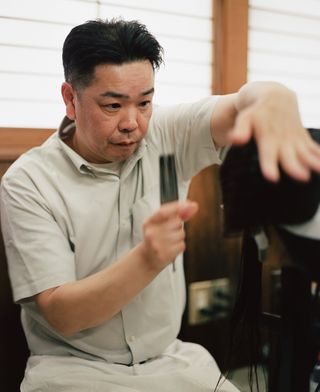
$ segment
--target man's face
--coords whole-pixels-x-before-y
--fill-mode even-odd
[[[91,84],[77,92],[67,83],[62,84],[62,92],[67,108],[67,113],[70,118],[75,120],[76,130],[70,145],[73,149],[89,162],[94,163],[121,162],[133,154],[140,144],[147,131],[148,125],[152,112],[152,101],[154,90],[154,73],[150,62],[146,60],[118,65],[100,65],[95,67],[95,78]]]

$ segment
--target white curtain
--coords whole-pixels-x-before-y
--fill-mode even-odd
[[[45,128],[56,128],[64,114],[64,107],[60,92],[60,88],[63,78],[61,51],[64,39],[73,26],[90,19],[119,17],[138,20],[147,25],[148,29],[155,35],[165,50],[165,64],[156,75],[156,87],[155,104],[167,104],[189,101],[203,97],[211,93],[212,41],[212,0],[116,0],[112,1],[100,0],[0,0],[0,127]]]
[[[278,80],[297,92],[302,119],[305,126],[314,127],[320,127],[320,0],[250,0],[249,5],[248,80]]]

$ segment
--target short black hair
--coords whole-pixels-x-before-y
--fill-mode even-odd
[[[65,39],[62,55],[65,79],[76,88],[80,88],[87,87],[92,81],[94,77],[95,66],[103,64],[110,64],[119,65],[136,61],[149,60],[154,70],[159,68],[163,60],[163,49],[155,37],[147,30],[146,26],[137,21],[127,21],[120,19],[103,20],[98,19],[88,21],[73,28]]]

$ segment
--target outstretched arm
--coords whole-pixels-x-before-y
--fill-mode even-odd
[[[308,180],[312,170],[320,172],[320,147],[312,140],[301,121],[296,95],[293,91],[278,83],[272,82],[252,82],[243,86],[238,93],[221,96],[212,115],[212,137],[217,146],[224,146],[228,144],[245,144],[252,136],[256,140],[262,172],[269,181],[279,181],[279,165],[287,174],[296,179],[303,181]]]
[[[185,236],[182,223],[192,217],[199,208],[195,202],[185,201],[187,202],[175,202],[164,204],[144,222],[144,240],[115,263],[101,271],[78,281],[67,283],[58,287],[46,290],[36,295],[34,299],[43,315],[50,325],[61,334],[65,336],[71,336],[80,331],[98,325],[111,318],[123,308],[126,304],[149,284],[153,279],[185,249]]]

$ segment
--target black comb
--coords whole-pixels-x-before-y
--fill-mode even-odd
[[[177,179],[175,162],[175,158],[173,154],[166,154],[164,155],[160,155],[160,198],[161,204],[177,200],[179,199],[178,192]]]
[[[159,160],[160,168],[160,200],[161,204],[171,202],[179,199],[178,191],[177,178],[174,154],[165,154],[160,156]],[[175,264],[173,261],[173,271],[175,271]]]

